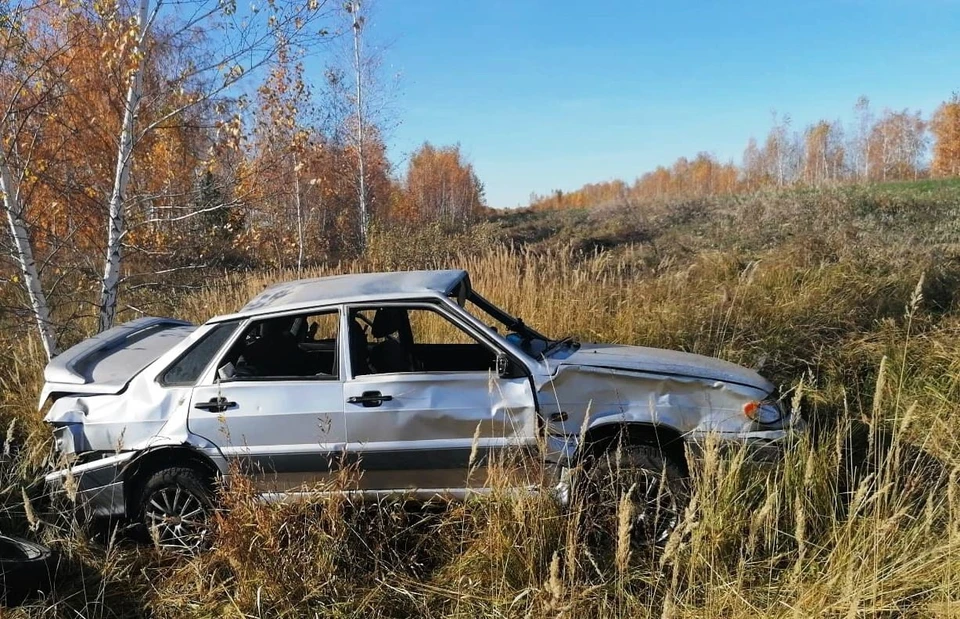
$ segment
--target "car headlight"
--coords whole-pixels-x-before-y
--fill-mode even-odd
[[[767,401],[751,401],[744,404],[743,409],[744,414],[753,421],[765,425],[774,424],[781,420],[784,415],[782,407],[778,401],[769,400]]]

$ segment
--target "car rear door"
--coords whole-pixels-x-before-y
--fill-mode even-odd
[[[205,381],[193,390],[188,420],[189,430],[217,446],[208,449],[211,456],[220,455],[250,475],[260,492],[286,492],[328,480],[343,446],[345,431],[343,422],[342,340],[338,336],[341,311],[337,308],[322,312],[249,321]],[[311,321],[310,330],[302,328],[304,319]],[[263,340],[269,330],[274,341]],[[267,329],[269,320],[276,321]]]
[[[525,459],[536,450],[537,406],[530,379],[520,371],[515,376],[499,376],[496,359],[503,353],[437,304],[423,302],[386,305],[359,305],[348,308],[344,329],[351,332],[349,375],[344,383],[344,415],[348,455],[359,469],[361,487],[368,490],[415,490],[424,494],[453,493],[486,485],[491,462],[519,456]],[[394,325],[379,329],[379,317],[388,309],[406,314],[410,331],[405,335],[394,330]],[[406,350],[397,350],[394,361],[384,360],[380,348],[395,348],[389,341],[411,338],[412,364],[404,368]]]

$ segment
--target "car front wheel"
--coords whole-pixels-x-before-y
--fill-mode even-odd
[[[149,477],[143,487],[140,501],[139,520],[146,527],[148,535],[158,546],[190,550],[200,550],[207,546],[210,540],[210,518],[214,508],[212,491],[207,482],[195,470],[185,467],[170,467],[156,472]]]
[[[597,455],[587,472],[588,528],[595,539],[614,540],[625,525],[630,527],[630,540],[634,546],[655,546],[664,544],[681,520],[689,498],[688,480],[683,466],[665,454],[656,445],[636,444],[622,444]]]

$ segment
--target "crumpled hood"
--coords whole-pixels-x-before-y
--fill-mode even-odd
[[[775,386],[755,371],[739,365],[711,357],[677,351],[635,346],[596,344],[583,344],[579,349],[559,360],[561,365],[574,365],[680,376],[735,383],[771,392]]]

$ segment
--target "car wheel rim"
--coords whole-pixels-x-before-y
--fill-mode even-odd
[[[619,469],[615,479],[602,483],[594,497],[596,518],[591,518],[590,527],[602,537],[614,534],[622,524],[619,511],[624,498],[628,499],[632,509],[630,524],[630,539],[635,546],[642,547],[663,545],[679,524],[682,514],[679,498],[661,473],[645,469]]]
[[[158,545],[165,547],[195,549],[201,548],[209,537],[208,518],[207,508],[203,501],[191,492],[179,486],[170,486],[154,492],[147,502],[144,514],[145,523]]]
[[[647,545],[664,543],[679,523],[680,515],[676,496],[660,474],[645,470],[636,471],[634,482],[628,490],[634,508],[633,527],[633,537],[638,543]]]

